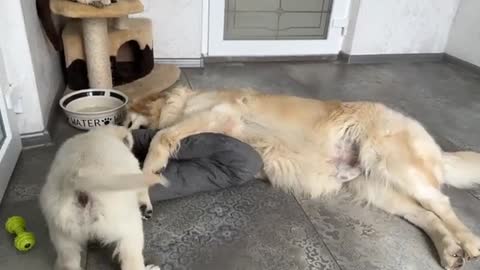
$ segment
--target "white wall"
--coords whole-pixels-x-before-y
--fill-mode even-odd
[[[2,40],[5,55],[4,58],[9,82],[20,95],[24,97],[23,104],[24,113],[17,116],[19,131],[25,133],[43,130],[43,118],[41,114],[41,108],[38,99],[38,94],[36,90],[36,83],[33,70],[33,65],[31,59],[30,49],[28,43],[20,1],[6,1],[0,10],[0,24],[2,36],[9,37]]]
[[[458,10],[451,29],[446,49],[446,53],[478,66],[480,66],[480,0],[461,0]]]
[[[354,55],[377,54],[397,54],[420,53],[444,53],[447,42],[449,31],[458,6],[459,0],[387,0],[352,0],[351,12],[349,28],[342,48],[344,52]]]
[[[52,102],[55,95],[62,85],[62,77],[57,53],[50,48],[38,23],[37,15],[34,6],[36,1],[26,0],[20,1],[6,1],[0,10],[0,30],[3,37],[6,37],[2,41],[6,68],[9,82],[19,94],[22,98],[23,113],[17,115],[17,124],[22,134],[35,133],[44,131],[49,116],[48,114],[52,106]]]
[[[357,0],[351,0],[351,10],[349,26],[341,49],[348,54],[394,54],[417,53],[443,53],[446,47],[449,31],[460,0]],[[152,0],[143,0],[146,10],[141,16],[152,18],[154,30],[154,48],[155,58],[201,58],[202,28],[202,0],[194,0],[160,1]]]
[[[145,10],[140,16],[151,18],[153,24],[154,38],[154,58],[201,58],[202,28],[202,0],[180,0],[170,1],[144,0]]]
[[[40,101],[41,113],[43,117],[43,122],[45,126],[49,118],[49,114],[52,107],[58,104],[52,104],[59,91],[63,91],[64,85],[60,57],[51,44],[44,33],[36,12],[35,1],[29,0],[22,0],[22,6],[24,18],[33,66],[36,82],[39,101]]]

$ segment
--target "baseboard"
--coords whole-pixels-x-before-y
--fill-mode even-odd
[[[451,63],[458,65],[464,68],[477,73],[480,73],[480,66],[475,65],[471,63],[456,57],[445,53],[444,58],[445,61]]]
[[[52,137],[49,131],[47,130],[43,130],[45,131],[37,132],[33,133],[21,134],[21,140],[23,149],[27,149],[31,148],[40,147],[52,144],[53,142]]]
[[[200,68],[204,66],[204,63],[202,58],[175,58],[177,59],[171,58],[173,59],[167,58],[156,58],[155,57],[154,62],[158,64],[173,64],[179,67],[180,68]]]
[[[243,62],[307,62],[311,61],[320,62],[322,61],[329,62],[337,60],[338,55],[301,55],[297,56],[240,56],[236,56],[232,57],[224,56],[217,57],[209,56],[204,58],[204,63],[220,63]]]
[[[444,53],[431,53],[397,54],[380,54],[358,55],[351,55],[344,52],[339,52],[339,59],[349,64],[375,64],[386,63],[409,62],[438,62],[444,60]]]

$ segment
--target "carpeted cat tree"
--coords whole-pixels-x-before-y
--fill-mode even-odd
[[[140,18],[128,18],[129,14],[139,13],[143,11],[143,4],[138,0],[122,0],[102,8],[81,4],[68,0],[51,0],[50,7],[53,13],[72,19],[67,22],[62,33],[66,70],[67,84],[70,89],[75,90],[90,88],[113,88],[123,91],[133,100],[168,88],[178,80],[181,71],[174,65],[154,65],[153,48],[152,25],[150,19]]]

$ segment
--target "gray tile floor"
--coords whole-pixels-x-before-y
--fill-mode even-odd
[[[145,254],[148,261],[160,264],[163,270],[178,269],[273,269],[277,270],[316,269],[355,270],[394,269],[416,270],[441,269],[431,243],[423,233],[406,221],[388,215],[378,210],[352,205],[345,196],[314,201],[301,199],[271,188],[268,184],[258,182],[218,192],[198,194],[187,198],[155,203],[154,219],[145,223],[146,245]],[[450,64],[440,63],[393,64],[377,65],[347,65],[340,63],[263,63],[259,64],[221,64],[209,65],[204,69],[184,69],[181,81],[195,89],[214,87],[253,87],[265,92],[284,93],[315,98],[353,100],[373,100],[383,102],[421,120],[445,149],[469,148],[480,151],[480,75]],[[45,174],[59,144],[76,132],[61,117],[55,124],[53,145],[23,151],[5,197],[0,207],[0,221],[4,222],[8,215],[22,215],[27,218],[28,228],[36,233],[38,244],[34,250],[24,254],[14,251],[11,237],[4,232],[0,232],[0,264],[2,269],[51,269],[54,255],[43,220],[38,209],[37,196]],[[480,190],[465,191],[447,189],[460,218],[480,235]],[[87,269],[115,269],[106,250],[90,249],[85,262]],[[469,263],[465,269],[480,269],[480,262]]]

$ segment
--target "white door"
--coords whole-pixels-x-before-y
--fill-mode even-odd
[[[204,10],[208,11],[206,15],[209,21],[203,20],[209,26],[203,28],[204,36],[208,40],[204,45],[207,56],[284,56],[307,55],[321,55],[338,54],[341,48],[344,28],[348,22],[349,0],[209,0],[204,0]]]
[[[0,49],[0,202],[3,196],[18,158],[22,147],[20,138],[14,119],[14,112],[8,108],[6,100],[7,91],[9,90],[9,86],[1,48]]]

